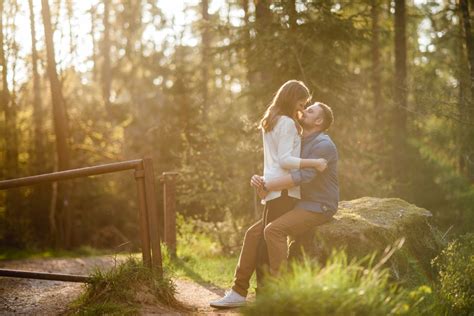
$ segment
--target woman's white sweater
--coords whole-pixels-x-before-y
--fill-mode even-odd
[[[287,116],[280,116],[272,131],[268,132],[263,131],[264,165],[264,179],[267,181],[279,177],[287,175],[291,169],[299,169],[300,163],[301,139],[295,124],[294,120]],[[300,186],[288,189],[288,195],[300,199]],[[268,201],[277,198],[281,196],[281,191],[272,191],[266,196],[265,201]]]

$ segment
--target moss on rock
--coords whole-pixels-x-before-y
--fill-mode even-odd
[[[411,277],[415,273],[424,277],[432,278],[430,261],[440,250],[440,241],[438,232],[428,223],[432,215],[428,210],[418,207],[400,199],[394,198],[381,198],[365,197],[356,200],[340,202],[338,211],[332,221],[317,228],[315,237],[316,255],[323,260],[335,249],[344,249],[350,257],[363,257],[376,252],[381,256],[387,248],[403,238],[405,241],[403,245],[392,257],[388,263],[395,277],[400,278],[410,273]]]

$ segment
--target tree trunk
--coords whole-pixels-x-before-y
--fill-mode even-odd
[[[36,45],[36,30],[33,0],[29,0],[30,22],[30,26],[32,46],[32,64],[33,86],[33,115],[34,143],[32,155],[32,170],[31,174],[42,174],[48,172],[47,168],[45,138],[43,127],[44,123],[43,118],[43,112],[41,100],[41,96],[40,77],[38,71],[38,64],[39,60]],[[48,204],[49,200],[48,191],[49,184],[40,184],[35,186],[33,196],[34,206],[28,216],[31,220],[35,235],[36,240],[45,242],[49,231],[52,231],[48,221]]]
[[[392,141],[393,151],[392,155],[393,161],[393,170],[395,178],[398,182],[396,191],[400,196],[404,197],[407,177],[403,176],[406,174],[405,166],[406,168],[407,146],[407,63],[406,57],[407,55],[406,32],[406,7],[405,0],[395,0],[395,72],[394,103]]]
[[[28,0],[30,13],[30,26],[32,45],[32,63],[33,85],[33,109],[34,131],[34,159],[35,173],[39,174],[47,171],[44,169],[45,163],[45,151],[43,129],[43,124],[44,126],[41,99],[40,79],[38,71],[38,54],[36,46],[36,33],[34,9],[33,4],[33,0]]]
[[[0,0],[0,63],[2,66],[2,89],[0,97],[0,105],[4,113],[4,119],[5,121],[3,133],[5,140],[6,151],[4,175],[7,179],[18,177],[18,148],[16,118],[16,105],[9,90],[8,79],[8,62],[4,49],[7,45],[4,34],[5,34],[3,15],[4,11],[4,2]],[[20,202],[21,198],[18,190],[7,190],[5,198],[6,228],[5,239],[12,245],[21,247],[22,233],[23,225],[20,225],[22,218]],[[16,53],[17,55],[18,51],[9,53]]]
[[[251,52],[252,44],[250,36],[250,21],[249,4],[249,0],[242,0],[242,8],[244,12],[244,24],[246,29],[244,35],[244,52],[245,64],[247,69],[246,74],[247,72],[247,80],[249,85],[252,86],[253,80],[254,82],[255,73],[251,65]]]
[[[297,17],[296,4],[296,0],[289,0],[287,3],[287,9],[288,15],[289,21],[288,19],[289,26],[291,30],[295,30],[297,26]]]
[[[52,100],[54,129],[56,137],[56,143],[58,170],[65,170],[70,168],[70,156],[68,142],[69,135],[66,108],[62,94],[61,87],[56,70],[56,65],[53,38],[53,33],[51,23],[51,17],[48,0],[42,0],[42,12],[45,35],[45,39],[47,58],[47,70],[50,83],[50,88]],[[58,184],[58,189],[56,215],[58,218],[58,231],[59,236],[54,236],[58,246],[69,248],[71,239],[71,210],[67,205],[68,203],[67,182],[62,182]]]
[[[91,30],[90,37],[91,35],[92,47],[92,54],[93,70],[92,68],[93,81],[96,82],[97,80],[97,58],[96,51],[95,30],[95,22],[96,8],[94,4],[91,4],[90,11]]]
[[[469,99],[462,98],[464,113],[461,113],[470,124],[466,128],[463,134],[462,145],[462,149],[463,165],[464,173],[469,180],[474,184],[474,144],[473,140],[474,136],[474,129],[472,125],[474,122],[474,45],[471,27],[469,4],[467,0],[459,0],[459,8],[462,18],[465,43],[469,68],[470,80],[469,85],[471,94]]]
[[[110,23],[109,19],[110,11],[110,0],[104,0],[104,10],[103,21],[104,29],[102,45],[102,69],[101,73],[102,93],[104,103],[107,109],[111,108],[110,107],[111,81],[112,83],[111,73],[111,69],[110,52],[111,48],[110,33]]]
[[[379,38],[380,34],[379,17],[379,5],[378,0],[372,0],[371,3],[372,30],[371,53],[372,51],[372,82],[373,104],[373,109],[375,116],[375,121],[377,125],[381,117],[381,84],[381,75],[380,52],[380,43]]]
[[[0,93],[0,102],[1,110],[4,115],[5,124],[0,125],[0,129],[1,135],[4,135],[6,144],[8,142],[7,131],[7,113],[8,109],[7,109],[9,101],[9,96],[8,85],[4,82],[6,77],[7,72],[7,68],[2,66],[6,64],[5,60],[3,28],[3,1],[0,1],[0,63],[2,67],[2,89]],[[0,169],[1,175],[3,179],[8,177],[8,164],[6,162],[2,162],[2,168]],[[6,86],[7,89],[5,89],[5,84]],[[5,156],[6,154],[6,149],[5,150]]]
[[[69,34],[69,40],[70,50],[69,52],[73,59],[73,60],[76,59],[76,45],[74,40],[73,23],[72,23],[74,15],[73,1],[71,0],[66,0],[66,6],[68,18]],[[74,65],[73,63],[72,66]]]
[[[463,24],[465,39],[466,46],[470,72],[470,80],[471,98],[471,102],[474,98],[474,43],[471,28],[470,16],[469,5],[467,0],[460,0],[459,4],[462,16]],[[471,103],[471,108],[473,106]],[[472,113],[472,108],[470,112]]]
[[[209,0],[201,0],[202,20],[203,25],[202,30],[202,52],[201,75],[202,85],[201,89],[202,95],[202,106],[203,118],[206,119],[207,117],[209,104],[208,103],[208,95],[209,91],[208,86],[209,79],[210,49],[210,22],[208,10],[209,8]]]
[[[271,23],[272,18],[269,0],[255,0],[255,23],[256,37],[255,42],[256,52],[256,57],[251,60],[255,63],[256,75],[257,79],[253,86],[256,91],[258,91],[258,98],[262,106],[266,102],[264,101],[269,99],[273,90],[270,92],[269,87],[271,86],[270,81],[272,77],[271,68],[272,70],[272,59],[270,56],[268,41],[270,37]]]
[[[15,134],[16,136],[16,110],[12,101],[11,103],[11,96],[8,84],[8,70],[4,47],[5,47],[5,42],[3,22],[3,1],[0,1],[0,63],[2,66],[2,85],[1,102],[5,117],[5,132],[4,130],[6,149],[6,157],[5,174],[6,178],[10,178],[18,176],[18,149]]]

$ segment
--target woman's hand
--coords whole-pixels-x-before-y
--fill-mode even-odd
[[[322,158],[318,158],[320,159],[315,159],[315,164],[314,168],[320,172],[324,171],[327,167],[327,160],[326,160]]]
[[[265,184],[263,177],[258,175],[253,175],[250,182],[251,186],[255,188],[256,192],[260,199],[264,199],[268,193],[264,186]]]
[[[264,187],[265,183],[263,177],[258,175],[253,175],[250,182],[251,186],[257,189],[258,190],[264,190]]]

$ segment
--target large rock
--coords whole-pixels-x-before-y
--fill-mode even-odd
[[[400,245],[399,240],[403,238],[404,242],[400,249],[396,251],[387,264],[397,278],[415,270],[419,273],[424,273],[428,278],[431,274],[430,260],[439,252],[440,245],[437,231],[430,225],[429,220],[432,215],[429,211],[395,198],[379,198],[365,197],[356,200],[340,202],[338,211],[331,222],[318,227],[316,231],[315,242],[318,256],[325,259],[333,250],[344,248],[350,257],[362,257],[378,253],[377,261],[383,257],[387,246]]]

